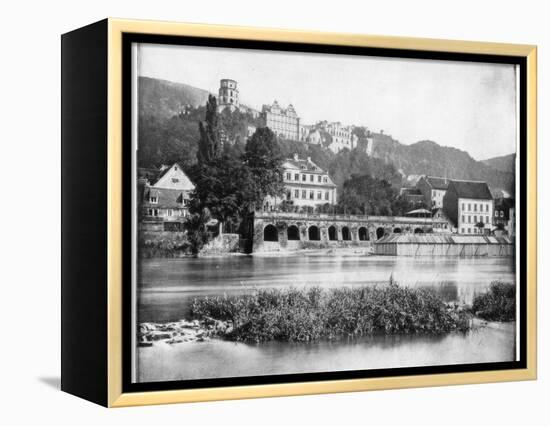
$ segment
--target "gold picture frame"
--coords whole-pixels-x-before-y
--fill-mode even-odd
[[[245,27],[131,20],[109,18],[103,22],[101,32],[106,32],[107,125],[106,170],[107,174],[106,211],[106,331],[106,377],[101,386],[105,385],[106,399],[98,402],[111,407],[283,396],[466,384],[537,379],[537,182],[537,46],[527,45],[350,34],[344,34]],[[527,202],[524,217],[527,223],[526,244],[526,331],[526,368],[500,370],[350,379],[237,386],[131,392],[123,392],[123,288],[122,277],[123,203],[122,196],[124,188],[122,136],[123,132],[123,34],[135,34],[217,38],[229,40],[243,40],[340,46],[349,46],[464,54],[499,55],[518,57],[525,59],[527,72],[526,113],[527,171],[526,176]],[[82,396],[75,385],[64,385],[65,390]],[[65,338],[69,343],[71,336],[68,330]]]

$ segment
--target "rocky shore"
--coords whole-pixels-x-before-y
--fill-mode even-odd
[[[196,320],[190,321],[183,319],[175,322],[161,323],[140,323],[138,333],[138,347],[150,347],[156,342],[163,342],[171,345],[189,342],[203,342],[215,336],[222,337],[231,333],[233,329],[229,322],[207,318],[202,321]]]

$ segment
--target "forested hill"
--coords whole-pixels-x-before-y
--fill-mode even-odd
[[[387,135],[379,133],[371,133],[374,141],[373,150],[373,156],[381,159],[388,163],[393,163],[395,167],[406,175],[426,175],[441,176],[456,179],[487,181],[493,189],[503,189],[513,193],[515,185],[515,177],[513,163],[507,167],[475,160],[466,152],[455,148],[442,146],[432,141],[425,140],[409,145],[402,144]]]
[[[515,177],[513,166],[513,155],[476,162],[467,152],[450,147],[441,146],[432,141],[421,141],[407,146],[382,133],[369,133],[374,140],[373,157],[369,159],[362,150],[346,151],[336,155],[327,149],[298,142],[283,141],[283,152],[290,157],[295,152],[303,156],[309,156],[323,168],[328,170],[332,178],[339,186],[352,174],[369,174],[375,177],[384,178],[398,187],[400,177],[394,170],[399,170],[404,175],[420,175],[425,174],[459,179],[488,181],[493,190],[503,189],[513,194]],[[209,92],[189,85],[140,76],[139,81],[140,151],[139,158],[141,167],[153,167],[178,161],[185,167],[195,162],[198,137],[198,121],[204,120],[205,106]],[[221,122],[226,135],[235,142],[234,149],[242,149],[246,138],[246,124],[260,125],[258,120],[240,112],[228,113],[223,112]]]
[[[146,77],[139,77],[138,83],[139,99],[139,112],[140,116],[146,115],[157,118],[166,119],[178,114],[187,106],[196,107],[205,105],[208,98],[209,92],[205,90],[188,85],[169,81]]]
[[[516,158],[516,154],[508,154],[510,155],[501,156],[483,160],[483,163],[497,170],[503,171],[507,171],[514,170]]]

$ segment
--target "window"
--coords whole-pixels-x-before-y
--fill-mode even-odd
[[[171,178],[172,183],[179,183],[179,179],[177,178]]]
[[[469,202],[468,207],[468,211],[471,211],[471,205]]]
[[[321,175],[318,175],[318,179],[317,179],[320,184],[321,181]]]
[[[322,193],[323,192],[319,191],[317,193],[317,199],[320,200],[322,199]]]
[[[299,198],[299,190],[296,189],[294,193],[294,197],[297,198]]]
[[[314,182],[314,175],[310,175],[310,181],[313,182]]]
[[[291,180],[291,173],[286,173],[286,178],[287,180]]]
[[[471,216],[468,216],[468,223],[471,223]]]
[[[309,197],[312,201],[314,198],[314,191],[310,191]]]
[[[468,228],[468,232],[470,235],[471,231],[471,228]]]
[[[462,223],[465,223],[465,218],[463,214],[462,217]]]
[[[329,200],[329,193],[327,190],[325,193],[325,200]]]
[[[326,177],[323,177],[323,182],[326,183],[328,182],[328,177],[324,176]]]
[[[474,218],[474,223],[478,223],[477,220],[477,215],[475,215]]]
[[[173,210],[169,209],[168,211],[167,209],[167,216],[173,216]]]
[[[157,204],[158,202],[158,197],[156,196],[151,196],[149,200],[151,204]]]
[[[306,181],[307,180],[307,176],[308,175],[304,174],[302,176],[302,181]]]
[[[464,234],[464,228],[462,228],[461,227],[460,232]]]
[[[306,190],[302,190],[302,198],[305,199],[307,198],[307,192]]]
[[[485,223],[487,223],[488,225],[489,221],[489,216],[485,216]]]
[[[477,205],[478,204],[474,203],[474,212],[477,212]]]
[[[485,204],[485,212],[488,212],[489,210],[489,204]]]
[[[462,211],[466,210],[465,209],[465,205],[466,204],[462,203]]]
[[[504,216],[504,211],[500,211],[500,217],[503,218]]]
[[[297,181],[299,180],[299,175],[297,172],[294,176],[294,180]]]

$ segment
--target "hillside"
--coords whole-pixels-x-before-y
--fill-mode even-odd
[[[399,185],[392,165],[405,176],[427,174],[458,179],[487,181],[494,191],[503,190],[513,193],[515,188],[514,155],[499,157],[482,161],[476,161],[466,152],[450,147],[441,146],[432,141],[421,141],[407,146],[395,140],[389,135],[381,133],[369,133],[374,141],[373,156],[370,160],[358,150],[354,152],[347,151],[337,155],[328,150],[298,142],[285,142],[283,149],[288,156],[297,151],[301,156],[310,156],[322,167],[327,169],[339,187],[352,174],[370,174],[377,177],[383,177],[395,184]],[[194,162],[198,138],[198,122],[204,118],[204,106],[209,95],[208,91],[184,84],[144,77],[139,77],[140,150],[139,159],[142,166],[151,167],[178,161],[187,166]],[[242,148],[246,138],[246,126],[250,124],[256,126],[261,125],[258,121],[247,115],[237,112],[227,114],[225,110],[221,118],[221,123],[227,136]],[[355,132],[360,141],[366,137],[365,128],[356,128]]]
[[[146,77],[139,77],[138,83],[139,99],[139,112],[140,116],[146,115],[152,117],[163,119],[170,118],[179,113],[187,106],[195,107],[204,106],[210,93],[208,91],[184,84]]]
[[[501,169],[481,161],[476,161],[466,152],[455,148],[442,146],[432,141],[422,141],[409,145],[402,144],[387,135],[378,133],[371,133],[374,140],[373,156],[381,159],[388,163],[393,163],[395,167],[406,175],[426,175],[442,176],[457,179],[487,181],[493,189],[503,189],[513,193],[515,186],[514,167],[505,167]]]
[[[516,158],[516,154],[511,154],[483,160],[483,163],[495,169],[500,171],[509,172],[510,170],[514,170]]]

